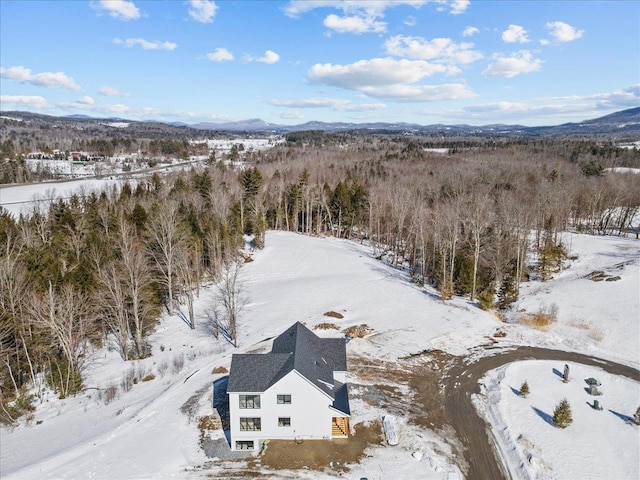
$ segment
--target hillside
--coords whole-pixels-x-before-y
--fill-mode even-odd
[[[211,461],[199,447],[198,417],[211,414],[212,382],[224,375],[211,373],[215,367],[229,367],[231,353],[267,351],[270,339],[299,319],[311,327],[330,320],[340,329],[364,323],[371,328],[370,334],[347,343],[352,401],[352,425],[370,423],[399,407],[408,412],[416,400],[414,387],[402,384],[401,378],[369,365],[401,366],[424,365],[416,355],[429,350],[449,355],[488,355],[496,349],[531,344],[593,353],[606,358],[614,358],[637,367],[640,347],[636,312],[640,306],[639,289],[638,241],[621,238],[574,235],[569,249],[575,259],[567,265],[562,275],[550,282],[529,284],[514,312],[552,301],[558,305],[558,322],[544,331],[519,324],[505,324],[461,297],[443,303],[433,289],[416,287],[402,272],[374,258],[368,248],[355,242],[269,231],[264,250],[252,254],[253,260],[241,269],[248,301],[239,326],[239,349],[212,337],[208,322],[215,290],[210,285],[201,290],[196,306],[196,330],[192,330],[177,316],[164,316],[150,341],[153,355],[148,359],[124,363],[116,353],[106,348],[95,351],[89,359],[85,392],[61,401],[49,393],[28,423],[12,429],[1,428],[1,476],[8,479],[79,478],[224,478],[249,472],[274,478],[337,478],[343,475],[328,467],[322,472],[303,470],[270,471],[259,463],[249,465],[241,460]],[[359,465],[349,465],[354,476],[393,475],[397,478],[462,479],[454,453],[455,445],[447,435],[418,426],[409,416],[400,422],[401,442],[398,448],[372,444]],[[622,447],[616,471],[627,471],[637,465],[637,452],[627,451],[633,444]],[[615,272],[620,281],[596,282],[583,277],[594,269]],[[156,379],[122,388],[129,371],[138,377],[154,373]],[[607,306],[607,314],[583,311],[584,300]],[[567,443],[564,456],[571,465],[577,465],[580,453]],[[113,385],[118,393],[109,402],[98,389]],[[221,431],[208,431],[212,443],[224,442]],[[542,460],[549,459],[545,445],[539,445],[535,455]],[[544,384],[535,384],[535,398],[544,398]],[[344,318],[336,319],[322,315],[330,310],[341,313]],[[385,379],[384,389],[376,390],[376,379]],[[315,330],[322,335],[339,335],[338,331]],[[497,330],[506,330],[506,337],[494,337]],[[573,325],[580,318],[589,328]],[[481,348],[490,340],[493,350]],[[607,422],[597,428],[612,428]],[[631,396],[637,387],[631,384]]]

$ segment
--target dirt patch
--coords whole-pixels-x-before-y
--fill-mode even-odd
[[[365,324],[356,325],[346,328],[343,332],[345,335],[351,338],[361,338],[365,336],[374,331],[374,329]]]
[[[330,317],[338,319],[343,319],[344,317],[341,313],[333,311],[329,311],[324,313],[324,316]]]
[[[582,278],[586,278],[595,282],[603,281],[617,281],[621,279],[621,277],[616,275],[611,275],[602,271],[598,270],[590,273]],[[617,265],[616,264],[617,270],[621,270],[625,268],[623,267],[629,263],[625,262]]]
[[[368,425],[362,424],[355,425],[355,434],[346,439],[320,440],[306,440],[301,443],[290,440],[269,440],[260,458],[256,460],[256,463],[273,470],[290,469],[332,470],[341,472],[349,470],[348,464],[357,463],[363,455],[366,448],[371,445],[382,444],[382,430],[379,422],[375,422]]]
[[[336,324],[328,322],[322,322],[314,327],[314,330],[328,330],[330,329],[339,330],[339,328]]]

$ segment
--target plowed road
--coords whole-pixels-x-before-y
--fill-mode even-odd
[[[522,347],[480,359],[474,363],[466,365],[463,358],[448,371],[448,377],[445,382],[445,407],[448,423],[455,429],[457,436],[464,448],[464,457],[468,466],[466,476],[467,480],[495,480],[512,478],[497,453],[494,438],[489,426],[478,414],[471,401],[471,394],[480,393],[479,380],[485,373],[508,363],[523,360],[545,360],[568,361],[598,367],[612,374],[624,376],[640,382],[640,371],[635,368],[582,354],[531,347]]]

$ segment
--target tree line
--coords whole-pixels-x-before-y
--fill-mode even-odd
[[[247,237],[260,249],[268,229],[286,230],[311,235],[330,235],[369,243],[378,259],[409,271],[414,282],[435,286],[444,300],[460,294],[478,301],[483,308],[505,308],[518,298],[518,285],[532,276],[549,278],[567,256],[561,233],[568,230],[604,235],[629,233],[640,206],[640,175],[587,170],[588,162],[605,162],[599,152],[585,151],[590,157],[573,156],[565,143],[482,143],[447,154],[430,152],[432,141],[383,136],[341,134],[334,142],[323,137],[323,145],[307,143],[303,134],[291,142],[251,157],[252,163],[238,172],[219,164],[163,177],[155,176],[98,193],[82,194],[35,207],[17,219],[0,210],[0,420],[13,421],[25,407],[28,387],[48,385],[63,398],[80,390],[85,358],[91,348],[108,345],[117,350],[124,361],[149,356],[147,338],[164,308],[172,315],[177,304],[186,306],[185,323],[195,329],[193,303],[205,279],[215,279],[223,288],[212,316],[216,334],[235,344],[239,298],[236,294],[239,252]]]

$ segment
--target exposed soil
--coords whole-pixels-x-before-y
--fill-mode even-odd
[[[373,383],[366,385],[355,386],[354,390],[360,393],[365,401],[376,402],[392,414],[406,416],[409,422],[437,432],[451,445],[454,456],[451,460],[455,462],[468,480],[505,479],[509,477],[496,452],[492,430],[477,413],[471,401],[471,395],[480,393],[479,379],[487,372],[510,362],[528,359],[571,361],[602,368],[610,373],[640,381],[640,372],[634,368],[580,354],[532,347],[522,347],[509,351],[499,351],[494,355],[478,359],[474,364],[466,357],[456,357],[440,351],[426,351],[401,359],[396,363],[383,364],[372,360],[357,359],[351,369],[361,378]],[[383,385],[376,383],[385,380],[387,384]]]
[[[301,443],[289,440],[269,440],[265,449],[256,463],[273,470],[288,469],[299,469],[347,471],[349,464],[357,463],[364,454],[364,450],[371,445],[382,443],[382,434],[380,422],[376,422],[369,425],[359,424],[355,425],[355,434],[346,439],[322,440],[306,440]]]
[[[455,462],[468,480],[505,479],[510,477],[497,454],[491,429],[477,413],[471,401],[471,395],[480,393],[479,379],[487,372],[510,362],[529,359],[568,361],[599,367],[611,373],[640,381],[640,372],[634,368],[581,354],[530,347],[522,347],[505,351],[497,350],[495,355],[480,358],[472,364],[469,357],[456,357],[441,351],[425,351],[400,359],[396,362],[384,362],[376,359],[359,357],[349,359],[349,368],[355,380],[349,384],[350,397],[361,399],[372,406],[379,407],[391,414],[406,418],[408,422],[436,432],[451,445],[453,456],[450,460]],[[347,439],[323,440],[306,440],[299,444],[292,441],[268,441],[266,449],[259,458],[240,463],[228,470],[225,478],[269,477],[268,470],[289,470],[303,469],[340,472],[348,471],[349,465],[360,461],[367,446],[383,443],[380,423],[367,426],[360,424],[355,426],[356,434]],[[267,470],[263,475],[259,470]]]

